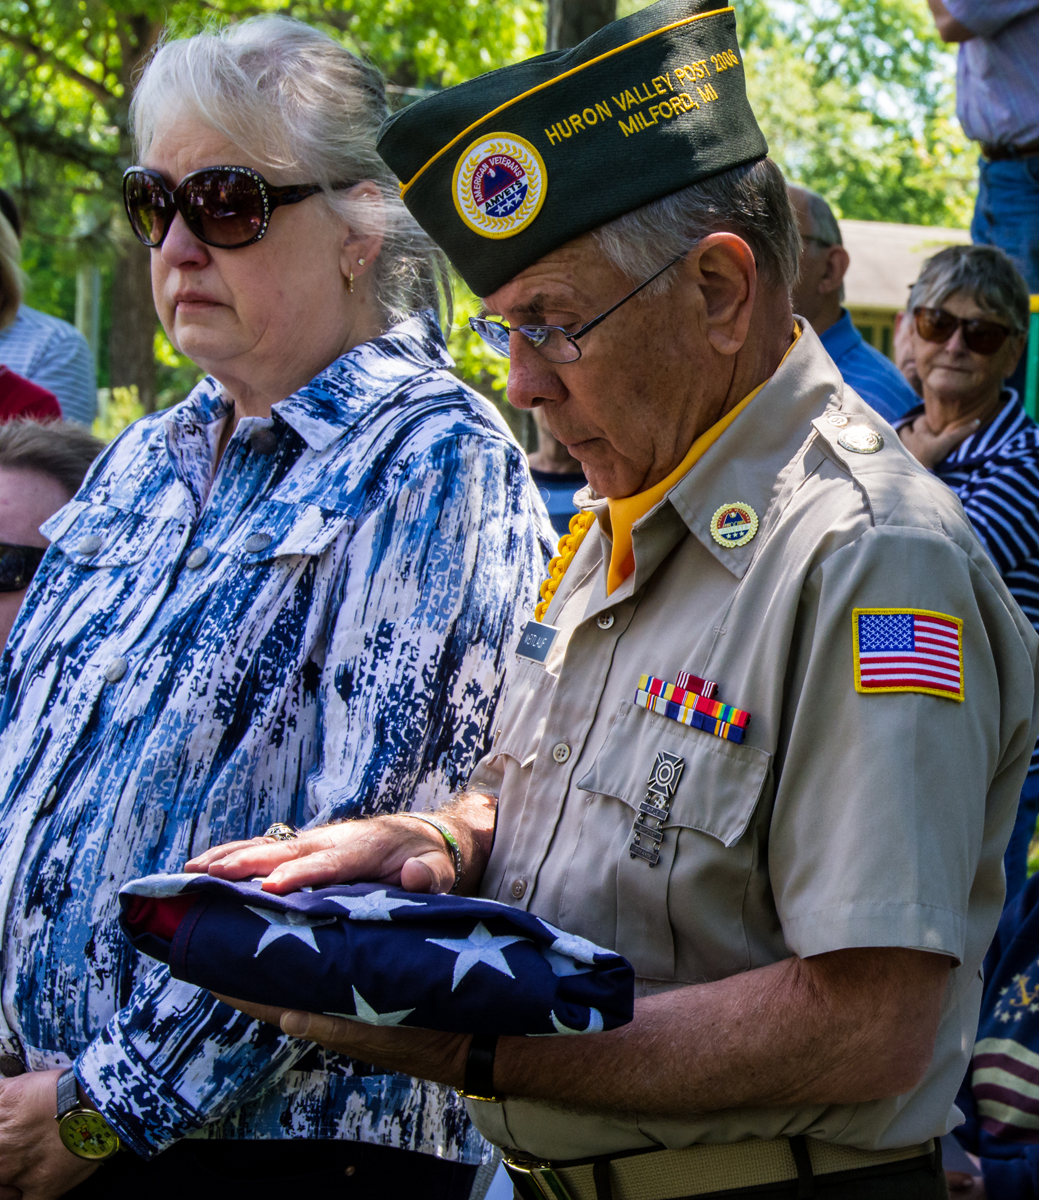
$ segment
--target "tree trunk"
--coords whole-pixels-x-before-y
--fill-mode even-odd
[[[140,401],[146,413],[154,411],[156,386],[154,339],[157,321],[153,303],[150,278],[150,251],[129,236],[119,242],[121,252],[113,271],[111,301],[112,318],[109,339],[109,371],[111,387],[136,385]]]
[[[547,49],[552,50],[573,47],[607,24],[615,20],[617,15],[617,0],[547,0]]]

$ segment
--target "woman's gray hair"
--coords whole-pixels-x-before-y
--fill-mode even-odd
[[[143,158],[158,131],[182,115],[196,117],[283,178],[271,182],[319,183],[326,189],[321,198],[358,233],[383,232],[383,247],[372,268],[375,296],[389,325],[418,309],[450,307],[449,276],[445,256],[415,222],[401,202],[396,179],[375,151],[376,135],[388,113],[383,80],[377,69],[355,56],[326,34],[285,16],[258,17],[160,45],[137,83],[131,109],[131,121],[138,155]],[[331,186],[339,181],[374,181],[382,197],[381,207]]]
[[[16,317],[22,301],[24,289],[24,277],[20,265],[20,245],[14,230],[7,218],[0,214],[0,329],[4,329],[12,323]]]
[[[734,167],[636,209],[596,229],[593,235],[609,263],[634,282],[639,282],[706,235],[721,231],[736,233],[751,247],[759,272],[774,285],[790,290],[798,275],[801,241],[782,172],[767,158],[757,162]],[[674,277],[669,271],[645,290],[647,295],[660,294],[672,285]]]
[[[919,277],[912,287],[908,303],[910,314],[918,307],[939,307],[950,297],[959,292],[966,293],[985,311],[1009,324],[1018,333],[1026,332],[1030,308],[1029,294],[1025,281],[1009,257],[1000,248],[984,245],[956,245],[944,249],[926,261]]]

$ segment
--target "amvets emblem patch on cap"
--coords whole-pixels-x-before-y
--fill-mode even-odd
[[[738,548],[747,544],[756,535],[759,525],[757,514],[748,504],[736,502],[719,507],[712,516],[710,524],[711,535],[717,544],[725,548]]]
[[[511,237],[525,228],[535,219],[543,204],[547,189],[546,169],[540,154],[529,141],[516,135],[495,132],[471,144],[460,157],[454,173],[453,188],[454,203],[458,214],[469,228],[486,238],[499,239]]]

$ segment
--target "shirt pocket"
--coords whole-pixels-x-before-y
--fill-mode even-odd
[[[243,565],[270,565],[281,559],[318,557],[326,552],[343,533],[351,534],[355,523],[351,514],[325,509],[317,505],[270,500],[257,505],[251,512],[249,519],[238,527],[221,548]]]
[[[168,538],[180,535],[184,526],[173,518],[154,517],[105,504],[71,501],[41,527],[41,531],[70,562],[80,567],[93,568],[115,568],[134,565],[154,556]]]
[[[610,852],[617,862],[617,950],[631,960],[641,978],[675,980],[678,961],[689,962],[689,944],[697,946],[695,978],[715,978],[747,966],[731,959],[735,948],[745,957],[741,910],[756,851],[745,836],[769,776],[771,756],[758,748],[722,739],[623,701],[604,744],[587,773],[575,783],[579,789],[623,802],[623,828]],[[640,804],[647,798],[647,785],[661,751],[681,759],[681,773],[672,795],[656,866],[629,852]],[[643,846],[654,845],[643,835]]]

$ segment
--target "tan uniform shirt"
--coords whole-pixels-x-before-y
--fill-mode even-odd
[[[472,788],[500,795],[496,840],[481,891],[626,955],[635,968],[638,995],[721,978],[786,959],[855,947],[893,946],[931,950],[954,958],[931,1068],[910,1095],[865,1104],[746,1108],[683,1118],[581,1115],[522,1099],[470,1105],[481,1132],[498,1143],[552,1159],[800,1133],[865,1149],[911,1145],[944,1133],[960,1120],[952,1104],[973,1043],[981,992],[979,968],[999,917],[1004,889],[1001,860],[1039,724],[1036,685],[1037,637],[994,570],[954,495],[904,452],[894,431],[847,388],[810,327],[764,390],[662,502],[634,526],[635,573],[609,598],[604,590],[609,541],[593,527],[566,574],[543,623],[560,628],[544,665],[513,656],[495,745],[473,774]],[[964,701],[916,692],[862,694],[855,689],[852,613],[855,608],[919,609],[963,620]],[[674,682],[682,670],[719,682],[718,698],[752,713],[743,744],[735,744],[637,706],[633,700],[643,672]],[[629,854],[634,818],[661,749],[684,760],[656,867]],[[761,519],[758,534],[743,548],[722,548],[710,536],[710,518],[721,505],[748,503]],[[838,445],[841,432],[873,427],[885,440],[877,454],[852,453]],[[605,500],[587,502],[608,523]]]

